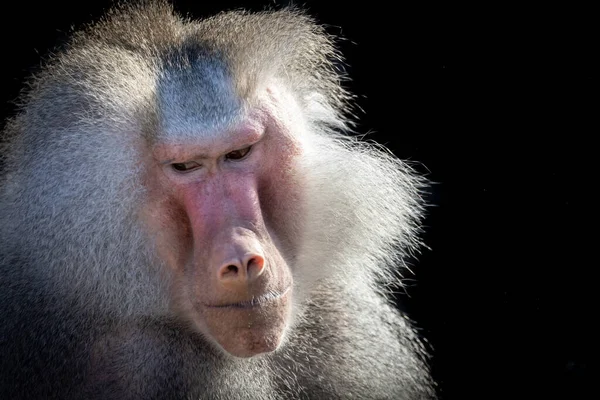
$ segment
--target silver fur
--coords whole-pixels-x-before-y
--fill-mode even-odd
[[[418,248],[417,232],[422,211],[420,192],[425,183],[410,168],[384,150],[347,135],[350,95],[339,85],[345,76],[333,66],[339,57],[329,36],[304,13],[292,9],[254,14],[239,12],[224,13],[203,21],[183,21],[164,1],[144,1],[114,9],[104,20],[75,35],[69,45],[50,60],[23,95],[19,114],[6,125],[3,152],[5,167],[0,186],[0,399],[431,399],[435,397],[422,344],[408,322],[386,301],[383,287],[399,284],[403,257]],[[294,133],[306,148],[298,168],[306,176],[308,204],[299,257],[291,262],[297,294],[293,325],[281,350],[248,359],[229,358],[217,351],[199,334],[188,329],[170,312],[167,287],[170,278],[139,221],[138,210],[147,193],[140,176],[140,154],[159,137],[188,136],[199,129],[218,129],[237,121],[252,104],[252,95],[266,82],[277,82],[294,105]],[[94,364],[98,347],[113,353],[111,364]]]

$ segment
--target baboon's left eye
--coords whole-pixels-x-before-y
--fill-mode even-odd
[[[230,152],[225,155],[225,158],[229,160],[240,160],[246,157],[249,153],[252,147],[253,146],[249,146],[243,149],[237,150]]]

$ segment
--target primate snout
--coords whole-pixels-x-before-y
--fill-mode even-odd
[[[220,282],[226,286],[232,286],[245,285],[253,281],[263,273],[265,266],[265,261],[263,256],[259,254],[253,253],[252,254],[248,254],[242,258],[235,258],[224,263],[218,270],[218,278]]]

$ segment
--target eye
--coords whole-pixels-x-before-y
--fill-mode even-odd
[[[240,160],[246,157],[249,153],[252,147],[253,146],[249,146],[243,149],[237,150],[230,152],[225,155],[225,158],[229,160]]]
[[[188,172],[196,169],[200,167],[200,164],[197,163],[192,161],[193,162],[181,163],[175,163],[171,164],[171,166],[175,171],[182,172]]]

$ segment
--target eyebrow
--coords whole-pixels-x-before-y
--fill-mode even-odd
[[[205,153],[192,153],[191,152],[188,158],[193,159],[206,159],[211,157]],[[177,159],[175,158],[171,158],[163,161],[159,161],[160,166],[161,165],[165,165],[173,163]]]

